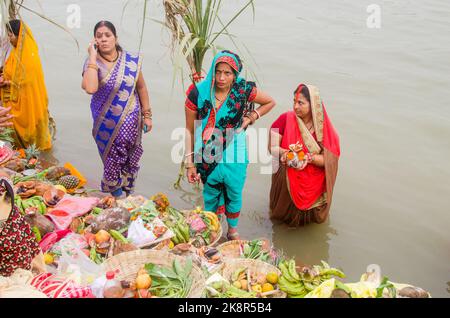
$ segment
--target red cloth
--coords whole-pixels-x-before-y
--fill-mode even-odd
[[[306,168],[302,170],[288,168],[287,173],[289,181],[291,198],[299,210],[308,210],[314,203],[326,190],[325,169],[309,163]],[[281,143],[281,147],[285,149],[289,149],[289,145],[298,142],[303,145],[304,152],[308,154],[308,150],[303,141],[297,121],[296,115],[294,111],[290,111],[286,113],[286,125]],[[327,115],[323,106],[324,113],[323,134],[323,146],[337,156],[340,154],[339,138]]]
[[[271,127],[271,130],[276,130],[276,132],[282,136],[284,135],[284,133],[286,125],[287,116],[287,112],[282,114],[281,114],[275,122],[274,121]]]
[[[87,213],[93,209],[97,204],[100,199],[92,197],[83,198],[85,197],[66,196],[52,209],[50,209],[46,215],[54,224],[57,230],[63,230],[68,228],[74,218],[81,216]]]
[[[46,295],[50,298],[95,298],[90,287],[82,287],[78,285],[72,280],[56,276],[50,273],[43,273],[34,277],[29,284]]]

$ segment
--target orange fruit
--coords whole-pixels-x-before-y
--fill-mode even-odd
[[[146,289],[150,288],[151,284],[152,284],[152,280],[149,274],[140,274],[136,279],[136,288],[139,289]]]
[[[269,283],[265,283],[262,287],[262,292],[264,293],[269,291],[273,291],[274,289],[273,285]]]

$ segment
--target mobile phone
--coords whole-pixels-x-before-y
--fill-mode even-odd
[[[147,133],[148,132],[148,128],[146,124],[144,124],[143,129],[144,133]]]
[[[97,50],[98,50],[97,45],[98,44],[94,44],[94,49]]]

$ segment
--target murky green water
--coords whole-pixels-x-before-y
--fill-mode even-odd
[[[250,50],[257,65],[246,55],[244,64],[251,66],[258,76],[259,87],[272,95],[278,103],[274,111],[257,123],[259,127],[269,126],[278,115],[291,107],[292,92],[301,81],[319,86],[328,112],[341,137],[342,154],[331,215],[327,223],[294,230],[272,224],[268,219],[268,197],[271,176],[259,174],[260,165],[250,165],[240,226],[242,236],[248,238],[263,236],[271,238],[276,246],[306,263],[317,263],[321,258],[344,269],[350,281],[358,280],[368,264],[379,264],[386,275],[395,281],[415,284],[427,289],[436,297],[448,297],[447,284],[450,279],[450,236],[449,232],[450,154],[450,108],[447,103],[450,98],[449,25],[448,18],[450,4],[442,0],[418,1],[377,1],[383,11],[381,29],[368,29],[366,25],[368,1],[354,0],[327,1],[285,0],[281,1],[257,0],[254,24],[250,14],[240,17],[230,29]],[[80,52],[68,35],[45,22],[25,14],[40,45],[50,99],[50,110],[58,123],[58,137],[53,154],[63,162],[70,161],[98,185],[102,167],[91,133],[89,98],[81,89],[81,69],[94,24],[101,19],[109,19],[117,25],[121,44],[128,50],[137,50],[141,5],[130,4],[120,22],[124,1],[56,1],[42,0],[44,13],[61,23],[65,23],[67,5],[76,2],[82,7],[81,29],[71,30],[82,46]],[[191,206],[202,199],[184,182],[185,193],[171,189],[179,166],[170,160],[171,149],[176,142],[170,139],[173,128],[184,126],[183,93],[178,80],[172,90],[172,66],[168,48],[169,38],[158,24],[149,20],[146,26],[143,48],[144,59],[143,70],[150,91],[154,117],[154,132],[144,138],[145,152],[137,188],[140,193],[150,195],[160,191],[168,194],[174,205],[183,208]],[[159,19],[163,17],[160,1],[151,1],[150,16]],[[226,1],[225,17],[235,10],[240,0]],[[227,47],[230,41],[223,39],[220,44]]]

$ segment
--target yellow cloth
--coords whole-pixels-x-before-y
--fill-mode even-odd
[[[9,56],[5,63],[4,70],[4,79],[11,82],[10,86],[3,87],[0,92],[1,99],[5,107],[11,107],[11,113],[14,117],[12,120],[20,146],[25,147],[34,144],[41,150],[49,150],[52,146],[49,125],[48,98],[44,80],[44,76],[36,42],[29,28],[22,21],[21,23],[17,46],[12,48]]]

